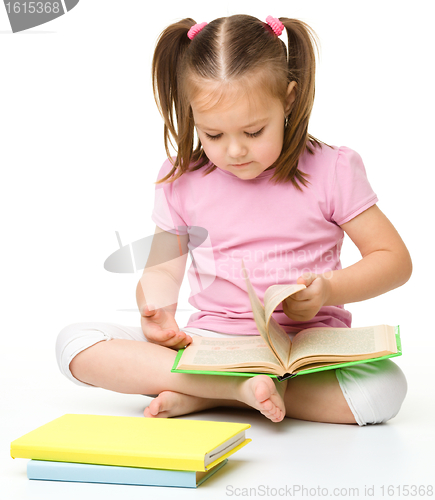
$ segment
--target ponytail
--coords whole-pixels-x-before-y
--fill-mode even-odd
[[[318,49],[315,33],[309,26],[300,20],[285,18],[278,19],[284,24],[287,33],[288,43],[287,63],[288,67],[288,83],[296,81],[296,98],[286,124],[282,153],[276,164],[276,174],[272,177],[278,182],[290,179],[294,186],[301,189],[298,183],[307,186],[307,175],[298,170],[298,160],[301,154],[307,149],[308,153],[314,154],[313,146],[321,146],[321,142],[308,133],[308,124],[314,101],[315,91],[315,73],[316,65],[314,48]]]
[[[170,159],[169,144],[177,150],[177,159],[171,172],[158,182],[162,182],[173,174],[178,166],[182,164],[181,159],[183,151],[179,150],[179,145],[189,143],[191,149],[193,144],[193,124],[191,128],[190,137],[184,137],[182,142],[178,132],[180,128],[185,131],[187,127],[180,127],[182,122],[189,119],[191,112],[184,104],[184,99],[180,98],[180,91],[179,84],[180,70],[185,52],[190,43],[187,34],[190,28],[196,24],[194,20],[189,17],[167,27],[159,37],[155,50],[152,63],[152,77],[154,97],[158,108],[164,120],[164,141],[166,153]],[[176,141],[176,147],[171,140],[171,136]]]

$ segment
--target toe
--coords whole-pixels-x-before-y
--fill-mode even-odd
[[[263,378],[257,382],[257,386],[255,390],[255,396],[256,398],[260,403],[266,401],[264,400],[268,400],[275,391],[275,387],[272,381],[267,377]]]
[[[144,413],[144,417],[146,418],[150,418],[154,416],[150,413],[148,406],[146,409],[145,407]]]
[[[148,407],[149,412],[151,416],[155,417],[156,416],[164,410],[160,396],[159,396],[153,400]]]

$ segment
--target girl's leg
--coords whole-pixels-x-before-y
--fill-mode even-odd
[[[315,374],[297,377],[288,381],[284,397],[284,401],[287,417],[304,420],[333,423],[344,423],[355,424],[356,420],[343,394],[334,371],[326,371]],[[247,407],[242,404],[236,405],[234,401],[198,398],[170,391],[164,391],[155,399],[151,403],[144,413],[145,417],[171,417],[221,406],[233,406]]]
[[[336,375],[343,394],[355,418],[356,422],[360,425],[384,423],[396,416],[399,411],[407,393],[407,381],[401,369],[390,359],[386,359],[374,362],[359,364],[336,370]]]
[[[58,361],[64,374],[80,385],[94,385],[121,392],[159,395],[145,411],[145,416],[175,416],[218,406],[250,406],[258,409],[271,419],[278,421],[286,410],[289,417],[322,422],[367,424],[385,422],[396,415],[406,394],[406,380],[400,369],[389,359],[373,363],[355,365],[349,368],[296,377],[288,382],[284,398],[285,408],[279,395],[286,386],[280,382],[277,392],[269,377],[256,377],[249,379],[234,377],[220,377],[187,375],[170,373],[176,351],[152,344],[147,344],[139,327],[125,327],[103,324],[96,329],[97,324],[90,323],[81,329],[76,325],[67,328],[70,332],[61,331],[57,344]],[[128,329],[127,338],[142,338],[142,342],[118,341],[100,342],[108,338],[114,338],[120,328]],[[117,342],[126,343],[121,349]],[[73,372],[74,377],[69,368],[70,359]],[[85,348],[94,343],[95,348]],[[77,352],[83,352],[81,356],[76,356]],[[106,330],[116,328],[116,332]]]
[[[259,376],[247,379],[239,377],[205,376],[171,373],[176,354],[175,350],[146,342],[114,339],[107,342],[100,342],[76,355],[70,364],[71,373],[79,380],[85,383],[122,393],[137,394],[159,394],[167,390],[202,398],[225,399],[240,401],[256,409],[273,421],[280,421],[286,415],[282,396],[271,379],[265,376]]]
[[[91,385],[123,393],[138,394],[159,394],[166,390],[203,398],[240,401],[258,410],[274,422],[284,419],[285,410],[283,400],[283,384],[278,385],[280,393],[271,379],[265,375],[252,378],[209,376],[201,377],[194,375],[171,373],[176,351],[143,341],[114,338],[125,335],[120,331],[130,328],[117,325],[97,324],[84,324],[72,325],[59,334],[57,347],[58,361],[64,374],[84,385]]]
[[[56,343],[56,354],[57,362],[61,372],[71,381],[78,385],[90,388],[91,385],[80,381],[72,375],[70,365],[73,359],[80,353],[86,349],[102,341],[107,341],[113,339],[123,339],[139,341],[145,342],[146,340],[140,327],[133,327],[109,323],[99,322],[84,322],[72,324],[62,329],[57,338]]]
[[[284,399],[287,417],[318,422],[355,424],[362,425],[382,423],[388,421],[397,414],[406,395],[407,389],[406,379],[398,366],[390,360],[384,360],[373,363],[361,364],[346,368],[300,376],[288,381]],[[146,417],[169,417],[219,406],[236,406],[234,401],[203,399],[166,391],[154,400],[145,411]]]
[[[253,408],[241,402],[224,399],[223,400],[197,397],[171,391],[164,391],[152,400],[148,407],[144,409],[144,416],[148,418],[166,418],[179,416],[214,408],[221,407],[252,409]]]
[[[297,419],[329,423],[355,424],[356,420],[344,396],[337,379],[335,371],[323,371],[307,375],[301,375],[293,379],[289,380],[285,396],[286,416]]]

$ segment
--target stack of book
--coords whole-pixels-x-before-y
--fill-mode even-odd
[[[228,457],[251,441],[244,436],[249,424],[176,419],[152,419],[132,417],[74,414],[67,414],[46,424],[11,442],[11,458],[28,458],[27,473],[28,479],[140,485],[186,487],[197,487],[226,464]]]

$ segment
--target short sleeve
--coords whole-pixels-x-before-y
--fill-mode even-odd
[[[187,226],[182,216],[178,203],[176,189],[177,181],[172,182],[165,182],[155,185],[155,194],[153,211],[151,217],[157,226],[166,231],[176,234],[187,234]],[[168,174],[172,168],[172,164],[169,159],[164,162],[158,174],[158,181]]]
[[[338,156],[336,162],[334,180],[332,184],[332,190],[330,200],[330,208],[331,220],[339,225],[346,223],[375,204],[378,200],[377,196],[374,192],[368,180],[363,162],[359,154],[352,150],[346,147],[339,147]]]

